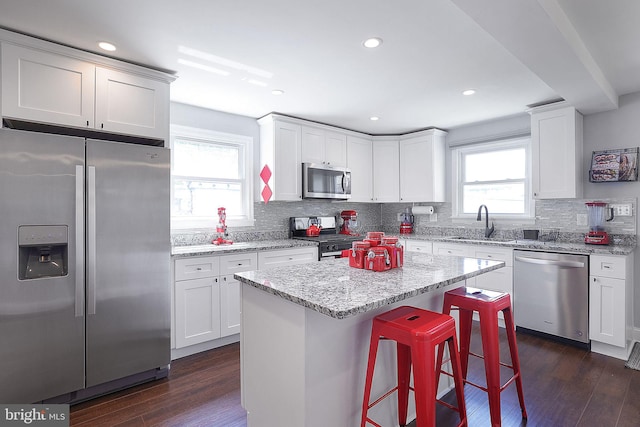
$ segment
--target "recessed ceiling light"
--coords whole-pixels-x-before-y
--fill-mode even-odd
[[[381,45],[383,41],[379,38],[376,37],[372,38],[366,39],[363,43],[364,46],[368,48],[375,48]]]
[[[370,117],[370,120],[373,121],[378,121],[379,119],[379,117],[375,116]]]
[[[112,44],[107,42],[99,42],[98,45],[101,49],[108,51],[115,51],[116,49],[115,45]]]
[[[475,94],[476,91],[472,89],[469,89],[462,92],[462,94],[466,96],[469,96]]]
[[[285,94],[283,90],[279,90],[275,89],[277,90],[272,90],[272,94],[278,96]]]

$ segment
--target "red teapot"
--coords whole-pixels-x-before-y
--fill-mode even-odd
[[[316,219],[310,219],[309,223],[309,227],[306,230],[306,236],[311,237],[315,237],[320,235],[321,228],[318,224],[318,220]]]

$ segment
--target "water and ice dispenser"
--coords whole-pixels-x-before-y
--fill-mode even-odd
[[[68,269],[68,225],[27,225],[18,227],[18,279],[23,280],[63,276],[67,275]]]

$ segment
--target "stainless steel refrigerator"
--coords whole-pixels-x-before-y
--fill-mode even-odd
[[[33,403],[58,397],[60,401],[70,400],[113,387],[147,373],[167,369],[170,359],[170,235],[169,231],[170,187],[169,150],[164,148],[6,129],[0,131],[0,403]]]

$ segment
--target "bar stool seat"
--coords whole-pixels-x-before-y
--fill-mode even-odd
[[[462,374],[465,383],[479,388],[488,393],[491,423],[493,427],[501,426],[500,393],[515,380],[520,405],[523,419],[527,419],[523,393],[522,382],[510,296],[508,293],[493,292],[469,287],[461,287],[444,293],[443,313],[448,315],[453,307],[457,307],[459,311],[460,345],[460,354]],[[469,354],[484,359],[486,382],[486,388],[467,380]],[[511,365],[500,362],[498,312],[503,313],[511,360]],[[480,323],[483,353],[479,355],[470,351],[470,345],[473,311],[478,312]],[[513,370],[513,375],[504,385],[500,385],[500,366],[504,366]],[[440,348],[437,361],[439,366],[442,362],[443,352]]]
[[[444,343],[448,344],[457,399],[457,408],[439,400],[438,402],[459,412],[460,420],[459,426],[467,426],[462,375],[456,337],[455,320],[450,316],[409,306],[402,306],[382,314],[373,319],[362,410],[361,427],[365,427],[367,423],[376,426],[380,425],[369,418],[367,411],[397,390],[398,394],[398,418],[400,426],[405,426],[407,421],[408,401],[409,390],[413,390],[416,404],[417,427],[435,427],[435,408],[437,388],[437,378],[442,371],[441,364],[435,365],[436,348],[444,348]],[[397,344],[397,385],[372,403],[369,402],[378,346],[380,339],[394,340]],[[414,387],[409,386],[412,364],[414,373],[413,378]]]

